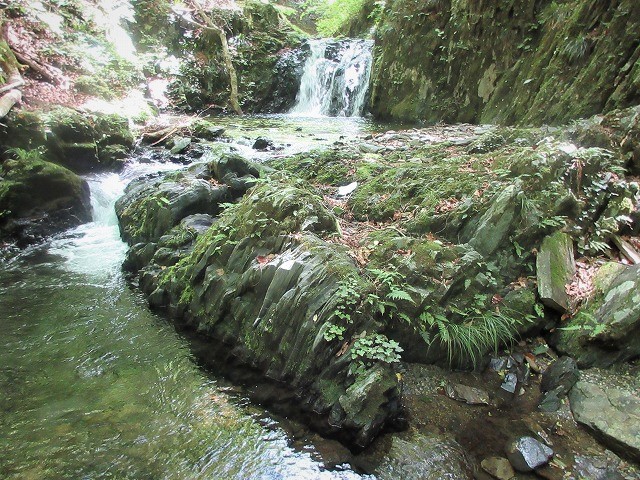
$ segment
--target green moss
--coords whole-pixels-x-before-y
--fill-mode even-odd
[[[87,212],[82,210],[82,206],[88,196],[86,190],[86,184],[82,179],[66,168],[44,160],[39,151],[31,151],[32,155],[22,155],[17,159],[5,161],[2,165],[0,179],[0,198],[5,216],[18,217],[27,215],[36,209],[51,212],[66,208],[78,208],[78,214],[86,217]]]
[[[488,5],[479,12],[475,3],[468,0],[457,2],[420,2],[416,0],[393,0],[387,2],[377,32],[372,98],[372,109],[378,117],[408,120],[514,124],[560,123],[637,103],[638,85],[633,83],[637,72],[637,43],[633,33],[640,27],[640,18],[633,0],[624,0],[613,6],[606,3],[594,5],[576,0],[543,3],[510,1]]]

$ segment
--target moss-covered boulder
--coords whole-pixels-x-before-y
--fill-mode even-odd
[[[116,114],[88,113],[65,107],[56,107],[46,112],[42,111],[33,112],[19,111],[10,114],[5,125],[0,127],[0,140],[5,149],[16,148],[29,150],[41,147],[49,160],[64,166],[77,173],[108,170],[116,171],[122,168],[125,159],[133,147],[134,137],[127,118]],[[5,154],[3,150],[0,155]]]
[[[131,182],[127,187],[125,195],[116,202],[116,212],[119,220],[122,237],[127,241],[134,243],[155,241],[175,226],[186,216],[198,213],[211,214],[215,215],[221,211],[220,204],[233,200],[226,185],[215,185],[210,182],[211,177],[202,171],[202,166],[185,171],[177,172],[155,178],[145,178]]]
[[[22,245],[38,240],[47,235],[90,220],[91,214],[88,183],[68,169],[45,160],[38,150],[24,151],[17,158],[3,162],[0,168],[0,234],[17,240]]]
[[[130,128],[128,119],[116,114],[86,114],[68,108],[58,107],[47,113],[45,121],[48,130],[47,137],[47,145],[57,162],[79,173],[104,170],[118,170],[122,168],[125,155],[133,146],[134,138]]]
[[[609,366],[614,363],[637,358],[640,354],[640,265],[626,267],[616,264],[607,264],[600,269],[595,280],[596,290],[593,297],[558,331],[554,343],[558,350],[573,357],[581,367],[598,366]]]
[[[571,281],[576,270],[574,256],[573,242],[570,236],[562,232],[558,232],[545,238],[542,243],[536,259],[536,270],[539,294],[542,303],[564,314],[569,308],[569,297],[566,288]]]
[[[180,181],[180,192],[188,191],[196,181],[191,172],[178,175],[174,173],[134,184],[117,206],[123,232],[133,246],[127,261],[128,269],[139,270],[140,284],[153,306],[165,308],[178,321],[192,327],[212,339],[211,349],[229,352],[243,364],[252,366],[267,378],[281,382],[297,394],[303,409],[312,412],[311,421],[321,431],[337,435],[354,445],[365,446],[399,411],[397,380],[391,365],[398,360],[399,347],[380,332],[382,326],[365,310],[357,309],[361,294],[371,285],[359,276],[357,267],[343,248],[327,241],[339,232],[338,222],[318,195],[304,188],[303,183],[273,179],[261,183],[242,196],[235,205],[227,206],[218,221],[206,216],[213,224],[206,230],[197,228],[201,215],[179,218],[198,210],[203,213],[213,204],[194,204],[187,210],[173,210],[158,198],[163,197],[173,204],[173,197],[166,194]],[[220,182],[222,177],[231,183],[251,173],[257,173],[257,168],[234,157],[215,160],[200,170]],[[174,212],[171,222],[160,223],[165,208]],[[244,192],[229,187],[228,191],[236,197]]]

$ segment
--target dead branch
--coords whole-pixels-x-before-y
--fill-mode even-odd
[[[68,90],[70,86],[69,80],[64,75],[61,70],[51,65],[44,64],[34,57],[25,52],[21,51],[17,45],[18,41],[9,24],[5,24],[2,32],[5,40],[10,49],[18,60],[29,67],[50,83],[57,85],[64,90]]]
[[[17,89],[13,89],[1,97],[0,98],[0,119],[5,117],[16,103],[20,102],[22,98],[22,92]]]
[[[0,93],[4,93],[13,89],[15,89],[24,85],[25,83],[23,79],[20,79],[20,80],[9,83],[1,87],[0,88]]]

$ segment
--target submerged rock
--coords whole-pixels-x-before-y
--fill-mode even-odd
[[[389,451],[385,452],[383,460],[377,459],[379,464],[372,469],[376,477],[382,480],[393,480],[397,479],[412,480],[469,480],[473,479],[473,469],[461,446],[454,440],[444,437],[430,436],[414,433],[394,436]]]
[[[485,391],[481,389],[460,384],[454,384],[448,383],[445,387],[445,393],[451,398],[455,400],[465,402],[471,405],[487,405],[490,403],[489,394]]]
[[[482,460],[481,465],[482,469],[498,480],[511,480],[515,476],[515,472],[509,461],[505,458],[501,457],[491,457],[486,459]]]

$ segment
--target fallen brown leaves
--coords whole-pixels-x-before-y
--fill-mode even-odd
[[[594,279],[601,265],[601,260],[589,258],[583,258],[576,261],[576,272],[571,283],[566,286],[566,293],[570,296],[572,304],[574,308],[582,303],[592,295],[595,288],[594,283]]]

